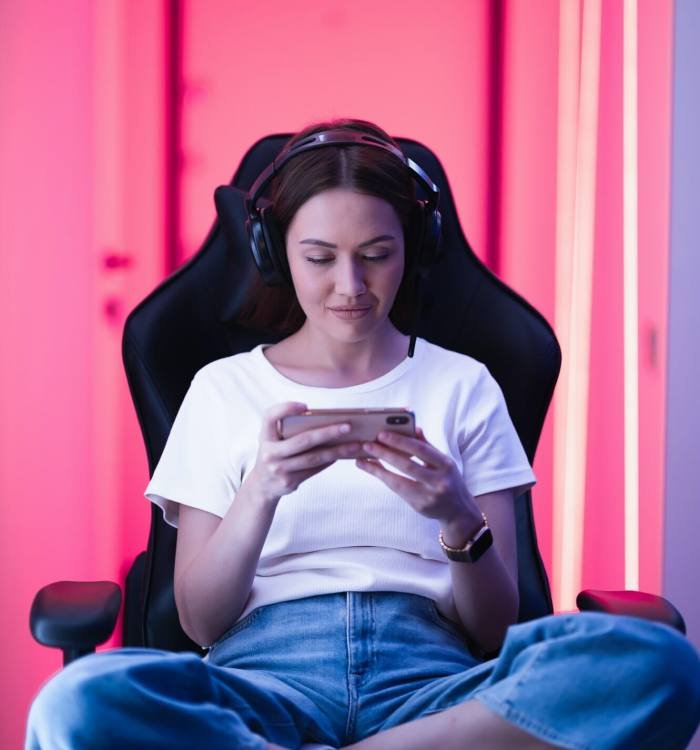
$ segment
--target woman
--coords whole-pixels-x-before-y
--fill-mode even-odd
[[[195,641],[210,648],[207,657],[130,648],[92,655],[70,665],[44,687],[30,714],[27,747],[176,747],[297,748],[309,742],[360,749],[461,748],[604,748],[683,747],[695,729],[700,709],[697,654],[684,638],[666,626],[631,618],[595,614],[555,616],[517,625],[518,602],[514,499],[536,481],[509,417],[501,391],[483,364],[418,338],[414,357],[406,357],[410,342],[395,324],[411,288],[416,249],[411,219],[415,196],[411,175],[395,156],[370,146],[324,147],[291,158],[272,185],[272,204],[285,244],[291,286],[282,318],[290,333],[278,343],[212,362],[195,374],[146,493],[178,530],[175,569],[175,598],[183,630]],[[415,438],[384,433],[371,443],[356,443],[340,423],[281,440],[277,420],[308,408],[403,406],[413,409],[420,425]],[[313,133],[342,126],[392,141],[383,130],[365,121],[346,120],[309,126],[292,139],[287,148]],[[472,563],[463,561],[458,551],[489,526],[493,540]],[[249,318],[260,325],[267,308],[259,303]],[[61,719],[49,718],[61,705]],[[498,659],[484,658],[500,648]]]

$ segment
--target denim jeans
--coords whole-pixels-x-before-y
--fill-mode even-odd
[[[218,639],[204,660],[195,654],[136,648],[106,650],[76,660],[46,682],[30,707],[25,749],[191,748],[261,750],[270,741],[291,749],[312,742],[340,747],[389,728],[476,699],[503,718],[535,736],[560,747],[593,750],[612,748],[671,750],[685,748],[700,720],[700,658],[690,642],[671,627],[632,617],[592,613],[554,615],[510,627],[498,658],[481,662],[471,654],[460,630],[438,612],[433,602],[421,596],[392,592],[351,592],[318,596],[264,606],[251,612]]]

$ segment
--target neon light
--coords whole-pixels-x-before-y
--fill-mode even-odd
[[[624,314],[624,462],[625,480],[624,503],[625,531],[625,588],[638,590],[639,586],[639,385],[638,318],[638,196],[637,69],[637,0],[625,0],[623,12],[623,258]]]
[[[555,462],[563,473],[555,487],[560,493],[557,502],[558,519],[555,528],[559,537],[555,559],[559,568],[557,606],[565,610],[575,608],[575,598],[581,583],[584,512],[586,481],[586,464],[592,291],[598,108],[599,86],[601,0],[587,0],[584,5],[581,39],[581,70],[576,151],[573,243],[557,247],[558,261],[572,248],[570,283],[569,307],[571,312],[565,317],[567,328],[563,329],[568,351],[568,368],[562,392],[564,415],[556,429]],[[565,40],[562,35],[559,49]],[[568,4],[562,2],[562,11]],[[560,289],[558,295],[566,294]]]
[[[576,188],[576,149],[579,89],[580,55],[579,0],[569,0],[560,4],[559,27],[558,71],[557,172],[555,275],[555,320],[563,356],[558,388],[554,398],[553,441],[553,486],[552,555],[553,559],[552,582],[553,603],[555,611],[561,610],[561,583],[562,561],[566,552],[563,546],[563,519],[566,508],[564,501],[565,475],[565,449],[567,430],[567,399],[569,372],[569,341],[572,261],[571,252],[574,236],[574,212]]]

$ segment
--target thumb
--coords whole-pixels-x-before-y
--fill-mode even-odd
[[[278,421],[283,417],[304,412],[307,408],[306,404],[299,402],[283,402],[272,406],[267,409],[264,416],[261,434],[261,438],[267,440],[276,441],[281,440],[278,429]]]

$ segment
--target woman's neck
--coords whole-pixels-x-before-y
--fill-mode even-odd
[[[301,382],[308,381],[312,384],[326,384],[337,387],[365,382],[376,378],[396,367],[407,355],[409,338],[388,323],[386,329],[371,338],[356,342],[343,342],[320,335],[305,324],[299,331],[275,345],[266,349],[265,353],[270,362],[284,373]]]

